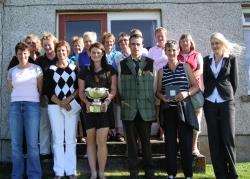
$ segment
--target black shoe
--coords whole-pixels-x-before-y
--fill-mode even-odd
[[[148,179],[155,179],[156,178],[154,174],[154,171],[145,171],[145,178]]]
[[[130,171],[130,174],[129,179],[139,179],[139,172],[137,171]]]
[[[40,154],[40,160],[52,159],[52,154]]]

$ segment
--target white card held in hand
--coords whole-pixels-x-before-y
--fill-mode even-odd
[[[176,96],[176,91],[174,90],[170,90],[170,96],[172,97]]]

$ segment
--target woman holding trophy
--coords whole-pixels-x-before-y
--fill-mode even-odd
[[[85,126],[87,134],[87,149],[88,159],[91,171],[91,179],[97,178],[97,172],[96,161],[97,159],[99,167],[98,175],[100,179],[105,179],[104,173],[107,157],[107,144],[106,146],[107,137],[111,121],[113,117],[112,100],[115,97],[117,88],[117,76],[116,72],[112,66],[107,64],[104,47],[101,43],[97,42],[92,44],[90,48],[90,58],[91,56],[90,66],[82,69],[79,74],[78,84],[79,88],[79,94],[80,98],[84,105],[83,104],[84,117],[86,126]]]

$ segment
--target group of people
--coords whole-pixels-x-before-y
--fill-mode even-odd
[[[127,144],[128,165],[131,179],[137,179],[139,174],[138,147],[142,150],[143,166],[146,178],[151,179],[155,178],[150,143],[151,125],[158,123],[165,142],[166,168],[169,179],[175,178],[177,171],[177,154],[180,150],[182,168],[185,178],[189,179],[193,177],[192,164],[194,155],[200,155],[197,145],[199,130],[188,123],[187,120],[197,120],[200,127],[203,111],[206,119],[211,158],[216,178],[221,179],[233,179],[238,177],[235,166],[235,114],[234,97],[237,87],[237,66],[231,43],[220,33],[213,33],[210,38],[212,53],[204,58],[195,48],[195,44],[190,34],[182,34],[179,41],[167,39],[167,30],[161,26],[155,30],[156,45],[148,50],[143,47],[143,33],[138,29],[132,29],[129,34],[124,32],[120,33],[117,41],[120,47],[120,51],[115,50],[115,36],[111,33],[103,33],[101,42],[97,42],[97,36],[95,32],[85,32],[82,37],[73,37],[71,44],[63,40],[59,41],[52,33],[44,33],[41,40],[35,35],[29,35],[15,46],[15,55],[9,64],[7,79],[11,95],[11,100],[9,110],[9,116],[12,150],[12,179],[20,179],[24,174],[23,135],[26,139],[27,151],[27,167],[26,174],[29,178],[36,179],[41,178],[42,174],[40,155],[50,154],[50,132],[52,140],[55,179],[61,178],[65,175],[72,179],[76,178],[76,136],[78,120],[81,118],[87,137],[87,153],[91,175],[91,179],[105,179],[104,173],[107,159],[107,139],[110,131],[114,131],[119,139],[123,134]],[[109,90],[107,96],[101,100],[100,112],[91,112],[92,101],[85,92],[87,88],[105,88]],[[188,110],[195,114],[191,117],[185,113],[187,106],[193,96],[202,90],[204,98],[204,106],[195,107],[191,105]]]

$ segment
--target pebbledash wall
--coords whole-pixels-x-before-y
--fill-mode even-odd
[[[185,32],[191,32],[196,42],[197,47],[204,56],[210,53],[209,38],[210,34],[216,31],[223,33],[227,38],[244,46],[242,18],[242,3],[247,4],[247,1],[234,0],[150,0],[76,0],[52,0],[0,0],[0,86],[1,84],[0,93],[1,97],[0,108],[0,161],[10,161],[11,157],[10,150],[10,139],[7,115],[8,115],[8,109],[10,94],[7,90],[6,81],[6,70],[9,62],[14,53],[14,45],[26,35],[30,33],[41,35],[45,30],[56,34],[58,28],[57,13],[64,11],[72,11],[87,12],[91,11],[98,12],[103,11],[107,12],[114,11],[139,10],[137,11],[155,10],[160,12],[162,26],[167,28],[169,32],[169,38],[178,40],[179,36]],[[237,161],[250,161],[250,126],[250,104],[247,99],[249,97],[242,98],[242,96],[247,95],[247,88],[248,81],[246,60],[244,54],[237,58],[239,71],[239,86],[236,97],[236,133]],[[208,160],[210,160],[205,121],[202,121],[202,133],[200,137],[200,143],[201,153],[206,155]]]

